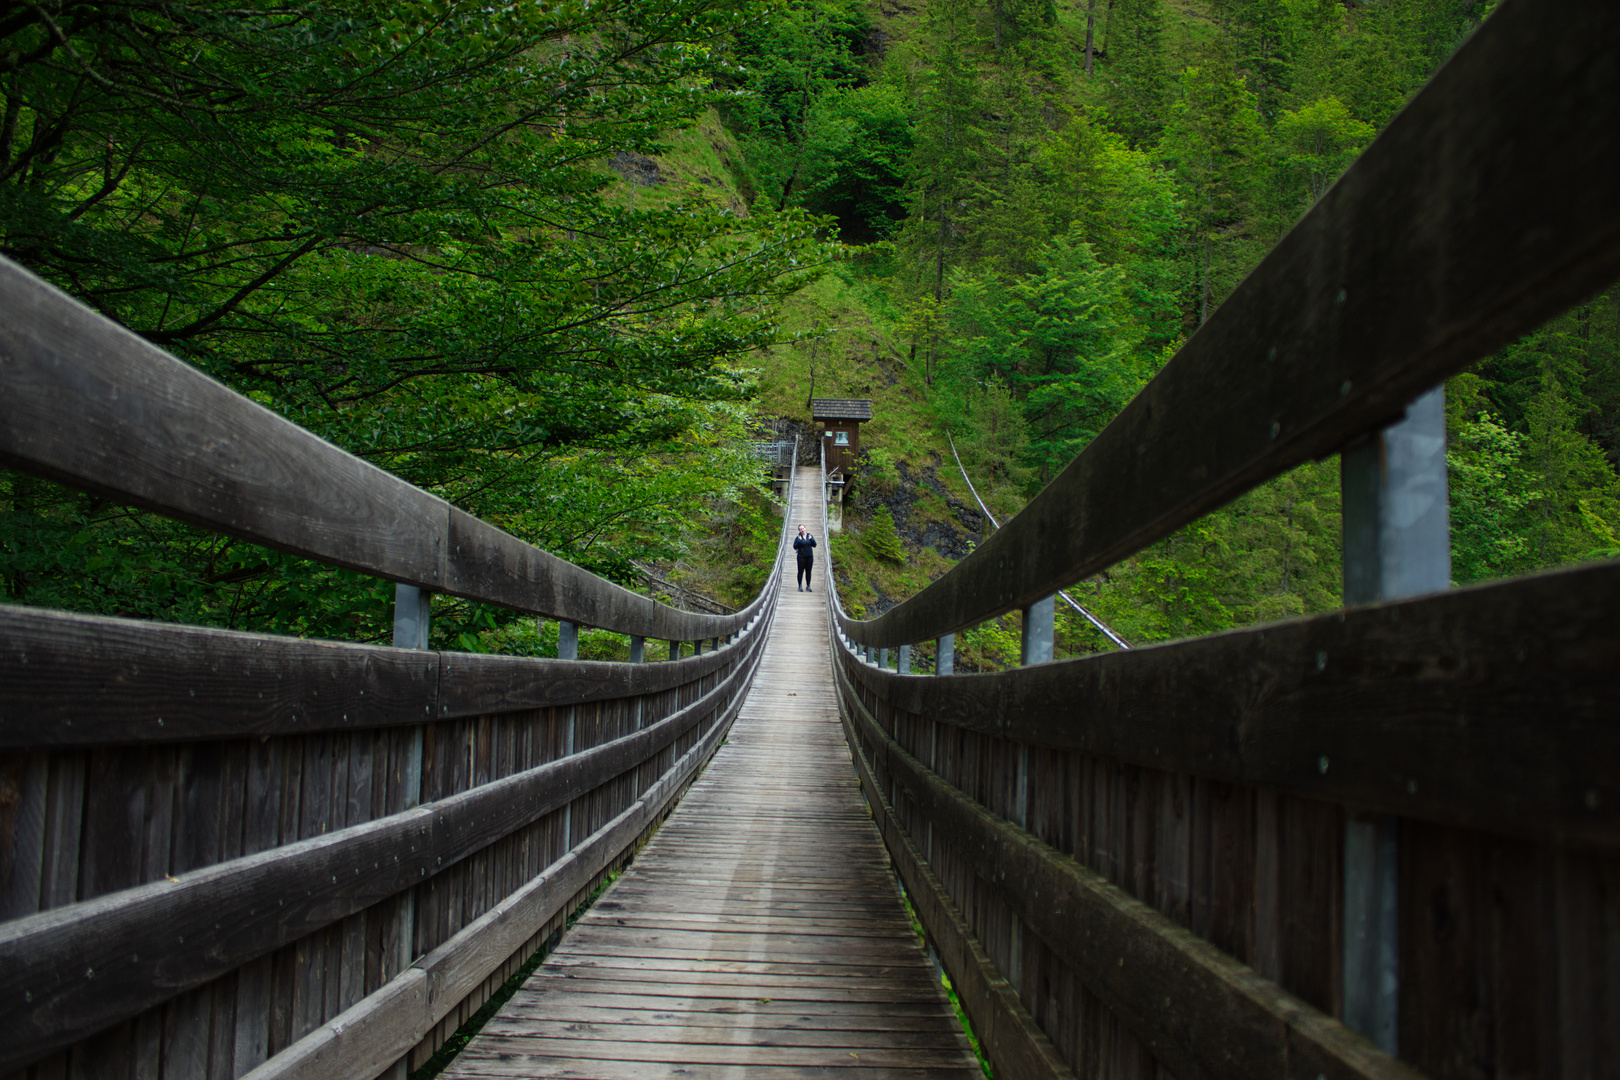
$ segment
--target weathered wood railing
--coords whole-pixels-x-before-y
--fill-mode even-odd
[[[923,593],[874,620],[856,623],[832,599],[840,705],[859,773],[900,875],[1000,1077],[1434,1077],[1620,1076],[1620,568],[1614,562],[1446,593],[1443,434],[1435,383],[1620,276],[1620,8],[1606,0],[1507,0],[1125,411],[1025,511]],[[1294,465],[1343,451],[1347,611],[1175,643],[1051,664],[1051,596]],[[996,674],[950,675],[954,632],[1021,608],[1027,667]],[[910,645],[937,641],[936,675],[909,675]]]
[[[724,617],[678,612],[583,572],[308,434],[0,261],[0,463],[260,543],[399,582],[394,649],[0,607],[0,919],[0,1075],[365,1078],[419,1066],[524,961],[657,822],[726,733],[756,666],[776,599],[776,572],[746,610]],[[435,590],[560,620],[557,660],[426,651],[427,595]],[[580,625],[631,635],[631,658],[641,661],[647,638],[669,641],[671,663],[596,663],[573,660]]]

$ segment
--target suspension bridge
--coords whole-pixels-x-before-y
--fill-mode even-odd
[[[588,574],[326,443],[188,367],[5,261],[0,268],[0,464],[225,534],[395,582],[394,644],[371,646],[0,606],[0,1077],[403,1077],[421,1071],[537,952],[545,960],[445,1068],[454,1077],[971,1077],[980,1070],[941,975],[998,1078],[1588,1078],[1620,1075],[1620,572],[1616,562],[1449,590],[1442,381],[1620,276],[1620,8],[1593,0],[1507,0],[1142,392],[1025,510],[925,591],[873,620],[850,617],[823,562],[813,593],[787,593],[781,554],[755,600],[731,615],[677,611]],[[1337,455],[1343,476],[1344,610],[1188,640],[1061,660],[1052,651],[1055,596],[1298,463]],[[557,658],[483,656],[427,648],[434,593],[500,606],[559,623]],[[956,635],[1016,612],[1023,663],[1002,672],[956,671]],[[782,533],[825,513],[822,469],[794,472]],[[579,660],[580,626],[627,637],[627,662]]]

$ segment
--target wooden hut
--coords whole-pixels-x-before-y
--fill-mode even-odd
[[[823,436],[826,450],[826,466],[828,473],[838,471],[851,472],[859,451],[859,431],[861,423],[872,419],[871,401],[867,399],[830,399],[822,398],[811,401],[813,421],[824,426]]]

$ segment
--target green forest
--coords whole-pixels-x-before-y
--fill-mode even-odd
[[[871,397],[876,413],[834,550],[846,605],[869,616],[918,591],[984,538],[987,527],[949,453],[948,434],[981,495],[1004,521],[1098,433],[1483,20],[1493,0],[932,0],[909,7],[894,0],[566,0],[533,5],[290,3],[243,10],[219,4],[58,0],[8,8],[0,147],[0,252],[140,335],[326,439],[599,574],[666,597],[670,583],[735,607],[755,592],[773,554],[778,522],[748,442],[810,429],[810,396]],[[1620,289],[1611,288],[1447,383],[1453,577],[1458,585],[1620,554]],[[285,633],[385,642],[393,586],[187,527],[13,473],[0,473],[0,589],[6,602]],[[1332,459],[1294,470],[1071,591],[1135,644],[1336,608],[1340,605],[1338,466]],[[437,647],[545,654],[552,645],[532,618],[439,596],[432,639]],[[1017,627],[1004,619],[963,635],[960,663],[988,668],[1016,661]],[[1060,652],[1104,648],[1100,634],[1060,613]]]

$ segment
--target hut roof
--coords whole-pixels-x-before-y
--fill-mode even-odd
[[[872,418],[871,400],[867,399],[823,399],[812,399],[812,415],[814,420],[841,419],[868,420]]]

